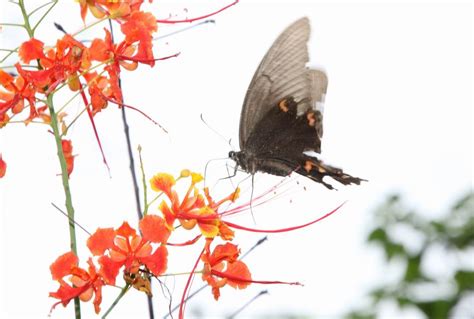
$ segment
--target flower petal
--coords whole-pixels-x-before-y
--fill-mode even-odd
[[[101,266],[100,271],[99,271],[101,275],[104,279],[107,284],[111,285],[115,285],[115,281],[118,274],[119,270],[123,265],[123,263],[114,262],[112,259],[107,256],[101,256],[99,259],[99,263]]]
[[[171,197],[171,189],[175,184],[176,183],[174,178],[172,175],[165,173],[159,173],[152,177],[150,181],[151,187],[154,191],[159,192],[164,192],[170,199]]]
[[[2,154],[0,154],[0,178],[4,177],[6,172],[7,166],[6,162],[2,159]]]
[[[34,38],[31,38],[31,39],[27,41],[22,43],[19,49],[18,54],[21,60],[27,64],[32,60],[41,59],[45,57],[43,50],[43,46],[44,46],[43,42],[40,41]]]
[[[109,249],[114,246],[114,240],[116,233],[113,228],[98,228],[95,233],[91,235],[87,241],[87,245],[91,252],[95,256],[104,254],[105,250]]]
[[[123,222],[123,223],[116,231],[117,235],[127,238],[131,236],[135,236],[136,234],[136,230],[131,227],[127,222]]]
[[[156,276],[158,276],[162,274],[166,271],[167,267],[167,258],[168,254],[167,249],[165,246],[161,246],[156,249],[156,250],[152,255],[148,257],[142,258],[142,261],[152,273]]]
[[[64,254],[60,256],[59,256],[53,264],[51,264],[50,269],[52,276],[54,280],[58,280],[62,278],[67,275],[71,274],[71,270],[72,268],[77,266],[78,264],[78,257],[72,252],[68,252]]]
[[[227,265],[227,269],[225,272],[226,275],[229,275],[227,283],[232,287],[238,289],[243,289],[250,285],[251,281],[251,275],[249,270],[245,263],[238,260],[234,262]],[[242,279],[238,281],[236,278]]]
[[[139,226],[141,231],[144,239],[148,240],[155,243],[166,243],[170,235],[170,230],[166,227],[165,222],[162,218],[156,215],[147,215],[140,221]]]

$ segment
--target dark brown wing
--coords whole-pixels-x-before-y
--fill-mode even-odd
[[[304,151],[312,150],[319,152],[321,143],[315,128],[318,124],[319,114],[318,110],[308,109],[304,114],[298,115],[300,105],[292,97],[288,97],[281,100],[268,110],[264,117],[258,122],[247,140],[245,151],[248,154],[257,158],[263,158],[267,159],[271,158],[286,159],[290,162],[295,162],[297,158],[301,157]]]
[[[315,128],[319,123],[320,114],[318,110],[308,109],[304,114],[298,114],[299,104],[290,97],[282,100],[267,112],[264,118],[255,126],[255,130],[250,135],[247,142],[246,154],[255,161],[257,170],[276,175],[285,176],[294,171],[324,185],[332,190],[333,186],[323,181],[324,176],[329,176],[345,185],[354,183],[359,184],[362,179],[348,175],[343,170],[326,164],[317,158],[309,156],[302,152],[309,150],[320,151],[320,139]]]
[[[241,114],[239,134],[240,148],[244,149],[251,132],[255,130],[256,124],[260,122],[267,112],[273,106],[282,98],[288,96],[292,96],[298,101],[312,96],[310,92],[311,86],[310,74],[305,66],[308,61],[308,57],[307,42],[309,38],[310,31],[309,20],[305,17],[295,22],[282,32],[265,55],[255,73],[247,91]],[[307,99],[306,103],[310,106],[311,102]]]

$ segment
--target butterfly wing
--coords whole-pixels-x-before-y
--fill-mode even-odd
[[[269,110],[273,106],[281,99],[286,96],[292,96],[298,101],[302,101],[301,107],[304,109],[311,108],[311,73],[305,66],[308,61],[308,53],[307,44],[310,33],[309,18],[302,18],[290,25],[275,41],[262,60],[253,77],[246,94],[241,114],[239,134],[240,144],[240,148],[244,150],[248,139],[251,133]]]
[[[255,125],[255,129],[249,136],[246,153],[252,156],[256,170],[280,176],[285,176],[295,172],[322,184],[332,190],[333,186],[322,180],[327,175],[344,185],[353,184],[359,184],[363,180],[345,173],[342,169],[328,165],[316,157],[306,155],[303,151],[315,150],[320,151],[320,144],[319,131],[314,129],[321,124],[319,110],[309,109],[304,113],[298,115],[299,104],[290,97],[282,100],[283,101],[269,110],[261,121]]]
[[[328,83],[327,76],[323,71],[307,68],[308,56],[307,44],[310,32],[309,22],[308,18],[302,18],[291,25],[278,37],[262,60],[249,86],[242,110],[239,134],[241,151],[237,157],[238,163],[251,173],[259,171],[281,176],[296,172],[322,184],[331,189],[331,185],[323,181],[324,176],[329,176],[346,185],[352,183],[359,184],[362,179],[348,175],[338,168],[327,165],[317,158],[306,155],[304,151],[312,151],[321,152],[321,138],[323,134],[323,105]]]

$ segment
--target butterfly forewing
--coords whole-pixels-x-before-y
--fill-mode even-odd
[[[310,32],[309,21],[306,17],[298,20],[291,25],[278,37],[262,60],[249,86],[244,102],[241,115],[239,134],[240,144],[241,149],[243,149],[250,134],[254,129],[255,125],[262,119],[269,109],[277,103],[282,97],[291,96],[298,100],[310,97],[310,80],[309,75],[305,66],[308,60],[307,40],[308,42]]]

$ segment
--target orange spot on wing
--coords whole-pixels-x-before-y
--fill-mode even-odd
[[[288,112],[289,108],[288,107],[287,99],[284,99],[279,102],[278,107],[284,112]]]
[[[314,112],[308,112],[307,114],[307,118],[309,126],[313,126],[314,127],[316,122],[316,118]]]

